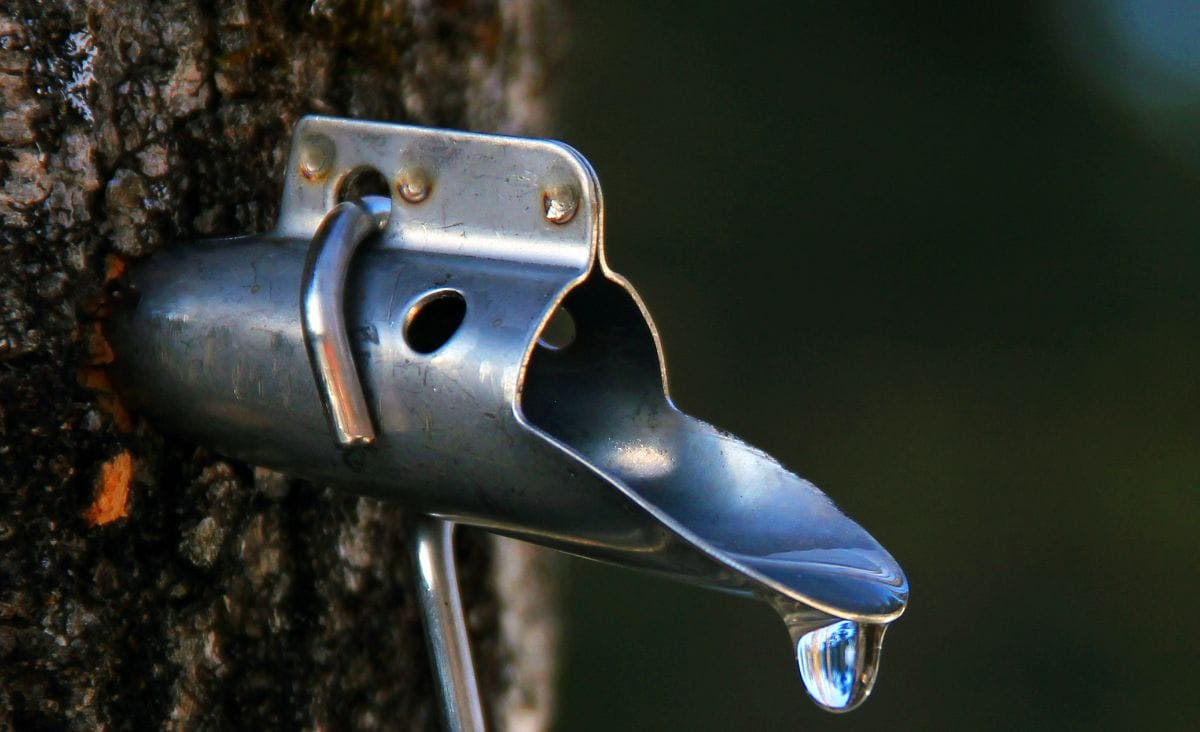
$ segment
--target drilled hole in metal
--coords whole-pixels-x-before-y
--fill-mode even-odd
[[[387,198],[391,196],[390,187],[386,178],[376,169],[369,167],[362,167],[351,171],[343,177],[338,185],[336,198],[337,202],[360,200],[368,196],[381,196]]]
[[[560,306],[553,314],[539,335],[538,345],[549,350],[556,351],[568,348],[574,341],[576,337],[576,326],[573,316],[566,308]]]
[[[450,290],[432,292],[411,308],[407,316],[404,334],[406,342],[415,352],[428,354],[438,350],[450,340],[462,324],[466,311],[466,303],[464,297],[456,291]]]

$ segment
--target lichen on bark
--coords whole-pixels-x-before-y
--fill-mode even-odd
[[[153,425],[125,412],[105,373],[116,358],[103,340],[102,324],[124,264],[173,241],[265,230],[274,220],[288,135],[299,116],[312,112],[512,133],[537,133],[547,120],[543,88],[558,18],[536,0],[428,2],[81,1],[8,0],[0,9],[0,729],[226,728],[422,729],[434,726],[431,681],[412,597],[402,509],[255,471],[156,432]],[[541,561],[529,550],[468,535],[461,570],[484,691],[502,726],[532,730],[545,725],[549,711],[549,675],[542,660],[555,643]]]

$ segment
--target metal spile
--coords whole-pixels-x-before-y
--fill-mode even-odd
[[[277,227],[271,233],[171,247],[131,271],[134,305],[114,317],[110,330],[127,395],[160,424],[240,460],[405,505],[435,519],[480,527],[575,554],[763,598],[781,612],[796,643],[812,631],[848,620],[866,629],[887,624],[904,612],[908,583],[896,561],[822,492],[757,449],[675,408],[669,397],[658,334],[637,293],[604,262],[602,197],[596,175],[579,153],[559,143],[308,116],[296,126]],[[392,195],[338,203],[364,170],[384,177]],[[861,643],[855,659],[878,658],[877,647]],[[843,694],[858,702],[870,686]]]

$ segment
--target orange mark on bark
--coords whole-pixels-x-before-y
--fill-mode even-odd
[[[101,526],[127,516],[127,505],[133,473],[134,462],[130,451],[124,451],[102,464],[96,487],[95,499],[84,515],[90,526]]]
[[[113,282],[123,275],[126,268],[126,264],[124,260],[118,256],[109,253],[105,260],[105,274],[104,283],[108,284]]]

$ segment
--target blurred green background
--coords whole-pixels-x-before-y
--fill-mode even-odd
[[[639,287],[661,330],[677,404],[761,447],[820,486],[896,555],[912,582],[912,606],[889,634],[877,691],[860,710],[840,717],[820,712],[806,699],[782,625],[764,605],[575,560],[570,563],[560,730],[1200,729],[1200,631],[1194,617],[1200,577],[1200,391],[1200,154],[1200,10],[1184,2],[904,3],[611,2],[575,0],[572,45],[559,73],[560,136],[591,158],[605,187],[610,261]]]

